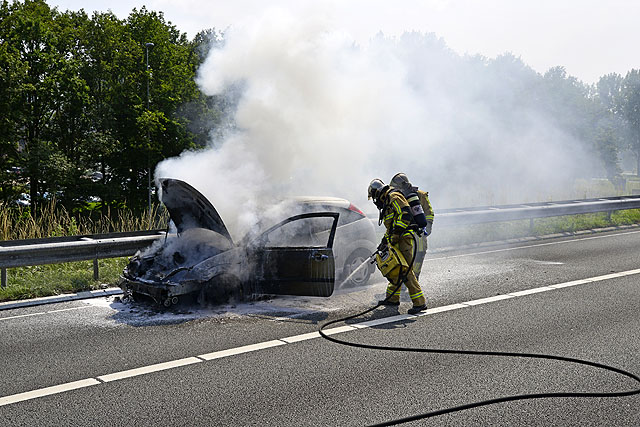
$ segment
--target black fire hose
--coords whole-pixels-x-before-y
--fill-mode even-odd
[[[380,350],[423,353],[489,356],[528,358],[554,360],[579,364],[609,371],[631,378],[638,383],[638,388],[626,391],[614,392],[565,392],[524,394],[507,396],[475,402],[401,418],[371,425],[371,427],[395,425],[479,407],[500,403],[523,400],[550,398],[587,398],[622,397],[640,394],[640,377],[632,373],[622,369],[600,363],[575,358],[545,354],[487,351],[440,349],[383,346],[348,342],[326,335],[323,331],[327,326],[359,317],[370,312],[384,304],[400,287],[412,269],[417,250],[417,239],[414,233],[413,237],[416,244],[410,266],[404,276],[399,275],[397,286],[393,292],[375,306],[357,314],[325,323],[319,328],[319,334],[324,338],[335,343],[352,347]]]

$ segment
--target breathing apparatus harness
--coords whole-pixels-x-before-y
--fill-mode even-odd
[[[383,189],[380,194],[375,196],[373,200],[379,212],[378,226],[382,226],[384,218],[384,203],[381,198],[385,196],[387,197],[393,193],[399,193],[406,199],[409,206],[409,212],[411,213],[412,221],[409,228],[420,236],[421,236],[428,224],[427,220],[418,195],[414,192],[405,193],[403,190],[391,187],[387,190]]]
[[[397,292],[413,267],[417,250],[417,238],[415,233],[411,233],[414,240],[414,249],[412,258],[406,269],[402,263],[395,289],[376,305],[362,312],[343,318],[327,322],[320,327],[318,332],[323,338],[335,343],[352,347],[377,350],[441,354],[511,357],[552,360],[573,363],[610,371],[633,379],[639,384],[637,388],[633,390],[614,392],[567,392],[523,394],[507,396],[475,402],[401,418],[370,425],[374,427],[395,425],[479,407],[505,402],[547,398],[591,398],[632,396],[640,393],[640,377],[632,373],[619,368],[591,361],[568,357],[535,353],[527,353],[488,351],[440,349],[385,346],[348,342],[327,335],[322,331],[330,325],[350,320],[362,316],[375,310],[389,300],[391,296]],[[373,262],[374,258],[378,260],[387,258],[383,249],[378,249],[364,262]]]

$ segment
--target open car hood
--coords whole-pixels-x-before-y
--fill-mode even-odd
[[[160,180],[161,188],[161,200],[166,207],[179,233],[192,228],[203,228],[211,230],[220,234],[227,238],[233,244],[232,239],[225,225],[217,211],[209,201],[197,190],[182,180],[165,178]]]

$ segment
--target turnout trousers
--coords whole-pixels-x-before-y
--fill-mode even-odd
[[[413,269],[408,272],[407,279],[403,282],[407,288],[414,307],[424,305],[426,301]],[[408,263],[412,261],[414,249],[414,240],[411,232],[407,232],[401,236],[398,246],[401,253]],[[389,282],[387,289],[387,296],[392,295],[389,299],[390,302],[399,302],[400,298],[401,288],[400,286],[394,293],[397,284]]]

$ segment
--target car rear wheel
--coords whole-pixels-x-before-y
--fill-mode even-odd
[[[352,287],[365,286],[368,282],[373,271],[372,266],[369,264],[362,266],[363,263],[369,258],[370,254],[364,249],[358,249],[351,253],[345,262],[342,275],[342,283],[341,287]]]

